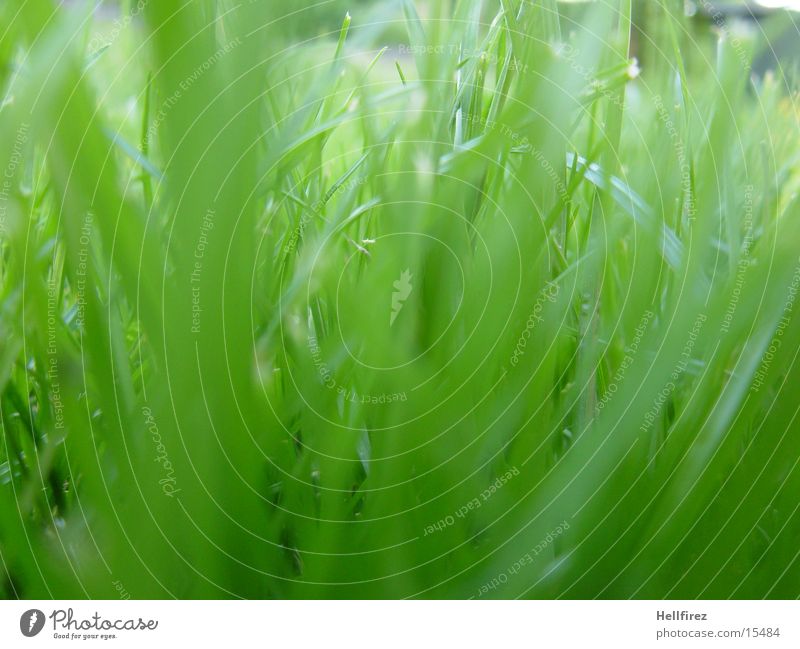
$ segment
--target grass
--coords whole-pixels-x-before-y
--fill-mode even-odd
[[[31,0],[0,7],[1,159],[5,162],[0,207],[0,422],[0,595],[23,598],[272,598],[530,597],[535,598],[797,598],[800,494],[796,298],[800,280],[796,93],[786,70],[751,76],[750,59],[770,44],[757,30],[730,21],[713,31],[683,16],[683,2],[649,2],[647,29],[639,27],[640,4],[625,0],[578,4],[525,1],[360,3],[338,28],[321,32],[298,3],[229,1],[122,3],[117,24],[86,9]]]

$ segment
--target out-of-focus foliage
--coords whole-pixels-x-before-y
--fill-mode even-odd
[[[565,4],[542,1],[350,3],[317,3],[141,0],[110,13],[41,0],[0,4],[0,71],[2,75],[0,228],[0,593],[7,597],[352,597],[797,597],[800,474],[797,399],[798,179],[797,98],[783,71],[751,75],[751,55],[769,45],[762,33],[730,21],[712,31],[685,14],[683,1],[650,0],[650,19],[635,24],[631,1]]]

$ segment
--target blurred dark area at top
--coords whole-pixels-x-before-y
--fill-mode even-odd
[[[754,55],[753,72],[760,75],[769,70],[779,70],[782,75],[796,80],[800,66],[800,0],[633,0],[635,27],[631,54],[646,64],[646,49],[641,42],[643,34],[649,34],[663,18],[661,4],[672,5],[674,11],[681,11],[688,17],[696,30],[694,38],[715,32],[729,35],[742,29],[749,29],[757,38],[758,45]],[[335,39],[348,12],[355,18],[350,43],[358,44],[361,35],[365,38],[364,46],[405,42],[406,32],[402,17],[402,0],[264,0],[270,20],[276,20],[282,38],[299,43],[327,37]],[[130,12],[139,0],[97,0],[98,14],[113,20],[113,16]],[[566,14],[579,10],[595,0],[559,0],[560,9]],[[485,0],[485,19],[490,22],[500,5],[500,0]],[[434,2],[448,2],[457,0],[413,0],[422,17],[428,13],[427,8]],[[64,5],[79,5],[82,0],[61,0]],[[227,0],[218,0],[219,8],[228,6]],[[369,27],[360,35],[361,26]]]
[[[783,75],[796,81],[800,60],[800,0],[673,0],[678,4],[683,4],[684,13],[701,29],[708,29],[734,39],[741,29],[750,30],[756,38],[756,48],[754,53],[752,70],[755,74],[760,75],[769,70],[778,70]],[[638,16],[647,22],[648,12],[652,16],[655,3],[650,0],[634,0]]]

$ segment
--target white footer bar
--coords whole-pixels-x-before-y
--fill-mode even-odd
[[[739,647],[800,647],[800,603],[796,601],[594,601],[463,601],[346,602],[340,601],[123,601],[10,601],[0,602],[0,647],[90,646],[172,648],[189,646],[268,647],[348,647],[376,646],[382,649],[432,647],[534,647],[584,644],[588,647]]]

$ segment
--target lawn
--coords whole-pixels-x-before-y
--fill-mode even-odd
[[[796,28],[794,14],[727,17],[679,0],[567,2],[525,0],[305,2],[274,0],[133,0],[102,5],[31,0],[0,5],[0,338],[0,597],[13,598],[796,598],[800,595],[800,469],[798,290],[800,286],[800,149],[795,63],[772,49]]]

